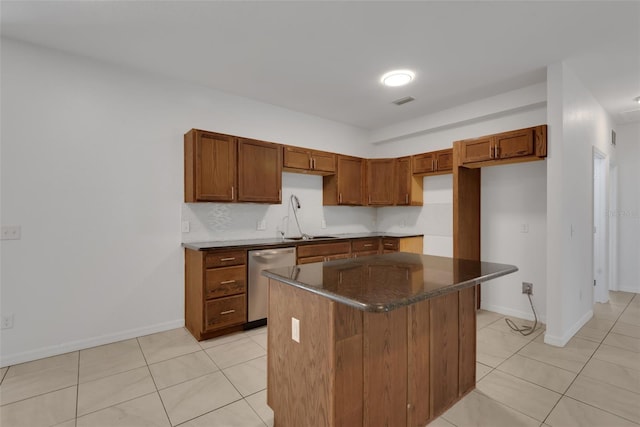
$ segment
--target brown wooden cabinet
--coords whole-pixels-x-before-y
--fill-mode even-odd
[[[393,205],[396,199],[396,159],[368,159],[366,162],[366,204],[372,206],[388,206]]]
[[[459,150],[459,164],[468,167],[477,167],[508,163],[536,160],[546,157],[546,125],[522,129],[455,142]]]
[[[422,254],[423,252],[423,236],[416,236],[414,237],[383,237],[381,240],[381,253],[408,252]]]
[[[362,311],[319,295],[272,279],[269,286],[268,370],[267,403],[274,411],[274,424],[280,426],[425,426],[475,387],[476,312],[474,308],[474,288],[468,288],[382,313]],[[338,274],[337,287],[367,286],[369,281],[361,279],[363,266],[344,265],[341,271],[328,271],[324,273],[333,278]],[[416,272],[414,281],[409,270],[398,270],[395,275],[406,287],[423,286],[422,271]],[[301,340],[297,343],[291,339],[291,317],[299,319]],[[371,277],[377,277],[380,271],[371,271]]]
[[[418,175],[431,175],[451,173],[453,165],[453,149],[451,148],[416,155],[412,156],[413,166],[413,174]]]
[[[281,203],[282,147],[277,144],[193,129],[184,135],[185,202],[228,202]]]
[[[234,202],[237,187],[236,182],[236,141],[233,136],[192,129],[184,135],[184,197],[186,203],[199,202]]]
[[[197,340],[204,340],[225,333],[235,326],[239,329],[247,320],[246,308],[247,304],[246,293],[246,251],[242,250],[228,251],[200,251],[185,249],[185,325]]]
[[[305,173],[321,175],[327,175],[336,173],[336,154],[332,153],[314,150],[291,146],[284,146],[284,153],[283,170],[296,173]]]
[[[358,206],[363,204],[364,170],[364,160],[360,158],[348,156],[338,155],[336,162],[337,165],[336,174],[323,177],[323,205],[353,205]]]
[[[412,157],[409,156],[396,159],[396,176],[395,205],[402,206],[423,206],[423,180],[421,176],[413,175]]]
[[[367,238],[352,240],[351,245],[351,254],[353,258],[356,258],[364,256],[375,255],[380,253],[380,245],[381,239],[377,237],[375,238]]]
[[[242,138],[238,138],[238,202],[271,203],[277,204],[281,203],[282,155],[282,146],[278,144]]]
[[[317,262],[324,262],[339,259],[351,258],[351,245],[349,241],[340,241],[340,242],[309,244],[301,245],[297,247],[297,264],[305,264]]]

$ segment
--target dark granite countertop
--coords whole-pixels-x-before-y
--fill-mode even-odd
[[[351,259],[293,266],[263,271],[263,275],[282,282],[317,294],[364,311],[385,312],[420,301],[463,289],[497,277],[516,272],[519,268],[510,265],[407,253],[392,253]]]
[[[335,241],[347,239],[356,239],[372,237],[382,237],[401,238],[423,236],[423,234],[410,233],[406,234],[377,232],[367,232],[363,233],[356,233],[334,234],[309,240],[285,239],[274,238],[266,239],[256,239],[217,241],[182,243],[183,247],[194,250],[206,250],[222,248],[226,249],[235,248],[247,248],[245,249],[272,247],[283,247],[295,245]]]

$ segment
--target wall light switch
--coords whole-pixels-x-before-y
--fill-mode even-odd
[[[182,221],[181,227],[181,231],[184,233],[186,233],[190,232],[190,222],[188,221]]]
[[[321,229],[325,229],[327,228],[327,224],[325,219],[322,219],[321,222]]]
[[[1,229],[1,240],[20,240],[21,238],[21,226],[2,226]]]
[[[299,343],[300,341],[300,326],[299,319],[291,317],[291,321],[292,339],[293,340]]]

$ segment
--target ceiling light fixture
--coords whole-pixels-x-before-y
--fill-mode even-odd
[[[415,75],[414,71],[406,70],[395,70],[384,74],[381,78],[381,82],[386,86],[393,87],[401,86],[405,85],[409,83],[414,79]]]

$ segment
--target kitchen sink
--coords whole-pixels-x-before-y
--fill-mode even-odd
[[[285,237],[284,240],[292,240],[296,241],[307,240],[331,239],[333,239],[338,238],[335,236],[305,236],[303,237]]]

